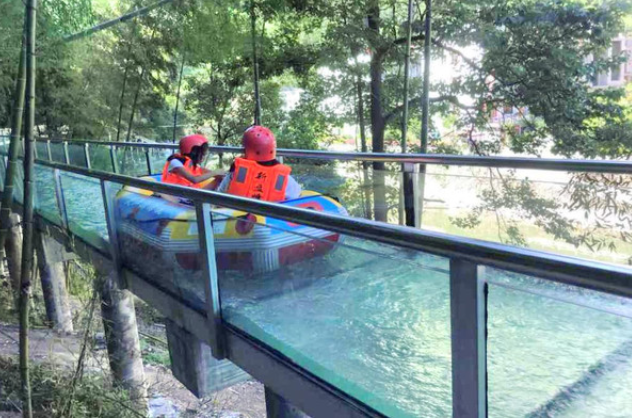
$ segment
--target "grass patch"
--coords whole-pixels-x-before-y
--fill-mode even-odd
[[[140,338],[141,353],[144,364],[148,364],[164,366],[169,368],[171,366],[169,353],[167,347],[141,335]]]

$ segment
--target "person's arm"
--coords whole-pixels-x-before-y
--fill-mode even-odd
[[[302,188],[298,182],[291,176],[289,176],[288,179],[288,183],[286,187],[285,194],[285,199],[287,200],[291,200],[299,198],[302,192]]]
[[[177,167],[173,169],[172,168],[171,172],[180,176],[195,184],[202,182],[216,176],[222,175],[226,172],[223,170],[209,170],[204,173],[200,175],[196,176],[190,173],[186,168],[182,167]]]
[[[219,186],[217,187],[216,191],[221,192],[227,192],[231,181],[232,181],[232,173],[229,172],[223,179]]]

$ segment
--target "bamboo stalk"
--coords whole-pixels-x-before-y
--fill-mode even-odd
[[[161,0],[153,4],[145,7],[144,7],[105,22],[96,25],[92,27],[67,36],[63,38],[63,41],[69,42],[84,38],[99,31],[104,30],[123,22],[139,17],[147,15],[150,12],[165,5],[173,2],[175,0]]]
[[[26,115],[24,169],[24,197],[23,230],[24,235],[22,257],[21,283],[19,308],[20,326],[20,367],[22,386],[23,410],[23,417],[32,418],[32,408],[29,367],[28,329],[29,325],[29,299],[34,256],[33,251],[33,226],[34,192],[33,188],[34,154],[33,149],[35,145],[34,137],[35,113],[35,68],[36,14],[37,0],[27,0],[26,7],[26,72],[27,76],[26,89]]]
[[[22,37],[22,46],[21,50],[17,77],[13,102],[13,113],[11,123],[11,128],[10,143],[8,153],[8,163],[0,210],[0,262],[5,259],[5,244],[10,224],[11,206],[12,206],[20,145],[22,122],[24,107],[26,80],[26,61],[25,57],[26,51],[25,31]],[[16,283],[20,279],[16,277],[12,280]]]

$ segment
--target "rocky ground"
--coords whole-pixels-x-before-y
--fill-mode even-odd
[[[254,381],[247,381],[216,393],[208,398],[198,399],[173,377],[167,366],[146,364],[145,375],[149,389],[151,416],[156,417],[174,418],[178,417],[195,418],[265,418],[264,390],[262,385]],[[30,332],[30,350],[32,361],[52,363],[62,368],[72,368],[76,363],[82,343],[81,335],[59,336],[47,329],[35,329]],[[0,324],[0,355],[17,359],[18,353],[18,326]],[[86,365],[86,371],[96,373],[109,373],[104,345],[98,335]],[[13,412],[0,412],[0,417],[12,418],[21,416]]]

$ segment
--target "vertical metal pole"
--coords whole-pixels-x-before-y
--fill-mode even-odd
[[[251,36],[252,46],[253,68],[254,94],[255,98],[254,121],[254,125],[261,125],[261,106],[259,82],[259,69],[256,45],[256,17],[255,0],[251,0]]]
[[[121,289],[128,289],[128,284],[122,272],[122,263],[120,253],[120,249],[118,236],[117,221],[115,213],[115,204],[113,194],[110,190],[111,184],[112,183],[101,180],[100,181],[103,202],[105,211],[106,222],[109,240],[109,248],[112,261],[115,271],[117,281]]]
[[[474,263],[461,259],[450,259],[450,297],[451,319],[452,379],[452,390],[453,418],[483,418],[487,417],[486,323],[487,285],[479,271],[479,267]]]
[[[52,141],[48,140],[46,141],[47,145],[48,160],[51,162],[53,161],[52,155],[51,142]]]
[[[207,308],[207,320],[212,338],[211,345],[211,352],[216,359],[223,359],[225,356],[224,344],[222,330],[221,310],[218,281],[211,211],[211,205],[207,203],[196,202],[196,210],[199,240],[204,262],[203,267]]]
[[[431,0],[425,0],[426,10],[424,29],[425,34],[424,43],[424,73],[422,99],[422,115],[421,138],[421,153],[427,153],[428,142],[429,108],[429,90],[430,68],[430,56],[431,34]]]
[[[91,169],[91,162],[89,152],[89,145],[90,144],[86,143],[84,145],[84,155],[86,162],[86,167],[89,169]]]
[[[410,51],[412,28],[413,0],[408,0],[407,36],[405,51],[404,87],[403,102],[402,125],[402,137],[401,141],[402,153],[407,153],[407,137],[409,105],[408,106],[409,96]]]
[[[109,146],[110,152],[110,156],[112,167],[114,173],[118,173],[119,172],[118,163],[116,157],[116,147],[114,146]]]
[[[69,231],[69,226],[66,205],[62,187],[61,174],[59,169],[53,169],[54,180],[55,184],[55,194],[59,210],[59,212],[63,228]]]
[[[145,150],[145,155],[148,172],[148,175],[152,175],[153,173],[153,164],[151,160],[150,154],[150,150],[148,149]]]
[[[64,154],[65,164],[70,164],[69,150],[67,141],[64,141],[63,144]]]

